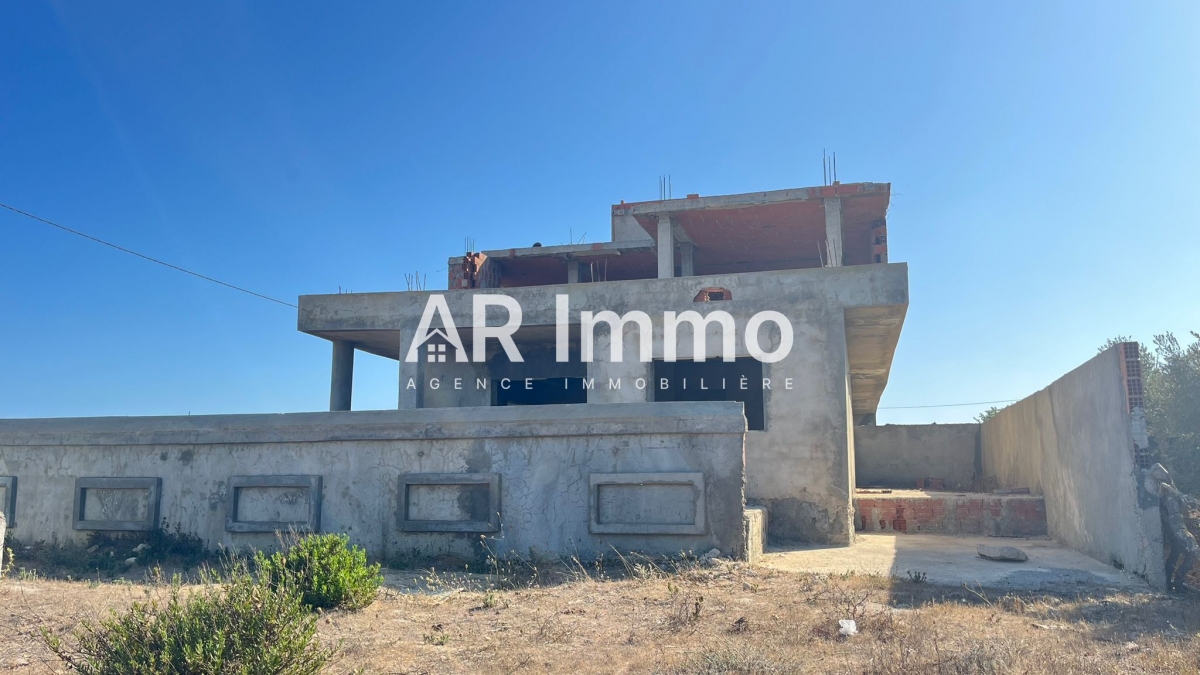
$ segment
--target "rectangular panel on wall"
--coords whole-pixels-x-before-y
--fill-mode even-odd
[[[144,477],[86,477],[76,479],[73,511],[73,529],[81,530],[149,531],[158,527],[161,492],[161,479]]]
[[[673,534],[698,535],[707,533],[704,473],[699,472],[647,472],[643,473],[594,473],[589,475],[589,532],[597,534]]]
[[[500,530],[500,475],[496,473],[414,473],[400,475],[398,484],[399,506],[397,517],[397,529],[412,532],[495,532]]]
[[[322,495],[322,477],[317,475],[267,475],[263,476],[234,476],[229,478],[226,513],[226,531],[238,533],[289,531],[316,532],[320,530]]]
[[[4,515],[8,528],[15,527],[17,478],[14,476],[0,476],[0,510]]]

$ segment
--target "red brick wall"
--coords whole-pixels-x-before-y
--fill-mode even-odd
[[[924,497],[859,497],[855,499],[857,530],[868,532],[934,533],[943,534],[971,534],[1001,536],[1034,536],[1046,534],[1046,518],[1043,498],[1034,496],[947,495]]]

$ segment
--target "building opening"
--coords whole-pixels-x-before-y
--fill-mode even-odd
[[[532,379],[527,382],[523,379],[515,379],[508,382],[508,389],[503,389],[501,380],[493,380],[491,384],[494,398],[494,405],[499,406],[569,404],[587,403],[587,395],[583,378],[566,377],[562,378]]]
[[[765,415],[762,362],[749,356],[730,362],[708,360],[704,362],[684,361],[670,362],[654,361],[654,401],[739,401],[743,403],[749,430],[765,430]]]

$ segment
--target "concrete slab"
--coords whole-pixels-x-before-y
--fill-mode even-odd
[[[788,549],[770,547],[761,560],[763,565],[776,570],[836,574],[850,572],[905,577],[907,572],[924,573],[929,583],[958,586],[967,585],[1006,590],[1068,591],[1089,584],[1114,587],[1145,589],[1147,585],[1144,580],[1104,564],[1047,538],[1014,538],[958,537],[906,534],[867,534],[858,536],[855,545],[848,547],[811,547]],[[1029,554],[1029,561],[1021,563],[988,561],[976,555],[979,544],[1015,546]]]

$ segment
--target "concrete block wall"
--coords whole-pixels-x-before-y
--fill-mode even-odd
[[[980,462],[980,424],[930,424],[915,425],[857,426],[854,432],[857,483],[859,487],[917,488],[917,481],[929,478],[941,478],[947,490],[970,490],[975,482]]]
[[[90,529],[135,529],[158,518],[202,537],[210,545],[272,547],[274,524],[347,534],[376,558],[415,554],[484,555],[486,549],[500,556],[598,555],[615,549],[660,554],[719,549],[728,556],[748,556],[744,515],[744,420],[739,403],[703,402],[649,406],[624,404],[183,417],[0,420],[0,475],[19,478],[18,512],[11,534],[25,541],[83,539]],[[624,498],[616,509],[610,497],[617,493]]]
[[[1127,361],[1127,347],[1133,344],[1132,357],[1136,363],[1137,345],[1129,342],[1106,350],[1038,392],[1006,408],[981,426],[981,456],[984,475],[1004,488],[1026,488],[1044,496],[1048,533],[1055,539],[1094,558],[1143,576],[1155,586],[1164,585],[1163,542],[1157,495],[1148,487],[1144,469],[1136,465],[1146,446],[1140,391],[1131,397],[1129,374],[1134,370]]]

